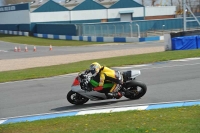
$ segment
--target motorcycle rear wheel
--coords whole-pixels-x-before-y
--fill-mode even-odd
[[[129,95],[125,94],[124,96],[127,98],[134,100],[134,99],[138,99],[145,95],[146,91],[147,91],[147,87],[144,83],[135,81],[131,81],[130,83],[129,81],[128,88],[127,88],[129,92],[130,93],[133,95]]]
[[[75,92],[71,91],[69,91],[66,97],[67,97],[67,99],[71,104],[80,105],[84,104],[85,103],[89,100],[88,98],[84,97],[81,95]]]

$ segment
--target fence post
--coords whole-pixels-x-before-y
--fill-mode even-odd
[[[103,34],[102,25],[101,28],[101,36],[105,36]]]
[[[94,35],[96,36],[95,24],[94,26],[93,24],[94,28]]]
[[[124,35],[124,25],[122,23],[122,32],[123,30],[122,34],[122,38]]]
[[[136,25],[138,29],[138,38],[140,38],[140,27],[137,23]]]
[[[85,33],[88,33],[84,35],[88,36],[91,34],[89,34],[90,32],[90,27],[91,26],[87,25],[88,27],[88,31]]]
[[[132,20],[130,23],[130,28],[131,32],[130,30],[131,34],[131,38],[133,34],[132,31]]]
[[[80,34],[78,32],[78,28],[76,24],[75,23],[76,31],[76,35],[79,36],[78,34]]]
[[[84,36],[85,30],[85,26],[86,25],[82,24],[83,29],[82,34],[82,36]]]
[[[109,37],[109,26],[107,24],[107,31]]]
[[[89,33],[87,33],[91,36],[92,36],[91,31],[91,26],[89,25],[88,24],[89,28]]]
[[[114,31],[115,34],[114,35],[115,37],[116,31],[116,26],[113,24],[115,28],[115,33]]]
[[[164,31],[165,25],[162,25],[163,33],[164,35]]]

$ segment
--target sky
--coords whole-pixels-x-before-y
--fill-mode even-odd
[[[0,6],[3,6],[3,0],[0,0]]]
[[[166,5],[164,4],[169,5],[170,5],[171,0],[156,0],[155,4],[160,4],[158,5],[162,4],[160,5]],[[151,6],[151,1],[153,0],[144,0],[145,6]],[[141,4],[142,4],[142,0],[134,0],[137,2]],[[177,0],[173,0],[175,1]]]
[[[147,2],[144,3],[149,5],[151,2],[150,1],[152,0],[143,0]],[[0,0],[0,6],[3,6],[3,1],[5,0]],[[136,2],[141,3],[142,0],[135,0]],[[65,1],[63,0],[53,0],[58,2],[61,1]],[[161,0],[156,0],[159,1]],[[162,0],[164,1],[166,0]]]
[[[162,2],[162,5],[170,5],[171,3],[170,4],[171,0],[156,0],[156,3],[154,3],[160,5]],[[145,6],[151,6],[151,1],[153,0],[144,0],[145,4]],[[5,5],[2,3],[5,3],[3,2],[7,0],[5,0],[0,0],[0,6],[1,6]],[[179,0],[173,0],[174,5],[177,5],[177,1]],[[142,2],[142,0],[134,0],[137,2],[141,4]],[[61,1],[65,1],[63,0],[55,0],[54,1],[58,2]],[[190,1],[194,1],[196,0],[192,0]]]

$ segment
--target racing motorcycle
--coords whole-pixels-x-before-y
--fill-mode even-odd
[[[91,74],[87,72],[87,69],[86,71],[79,73],[77,77],[75,78],[70,90],[67,95],[67,99],[71,104],[80,105],[84,104],[85,103],[89,100],[95,101],[96,100],[104,100],[110,99],[112,98],[107,95],[109,93],[114,84],[114,83],[106,81],[105,81],[103,86],[103,90],[99,91],[93,91],[93,88],[99,84],[92,78]],[[141,82],[136,81],[136,77],[140,75],[141,74],[140,70],[128,70],[130,71],[121,72],[120,77],[118,78],[123,78],[123,83],[118,89],[119,92],[123,93],[123,96],[132,100],[142,98],[140,97],[144,96],[147,90],[147,88],[145,84]]]

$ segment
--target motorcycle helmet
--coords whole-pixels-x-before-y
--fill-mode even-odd
[[[91,64],[90,67],[90,71],[92,75],[92,76],[96,76],[99,72],[101,68],[101,65],[99,63],[95,62]]]

